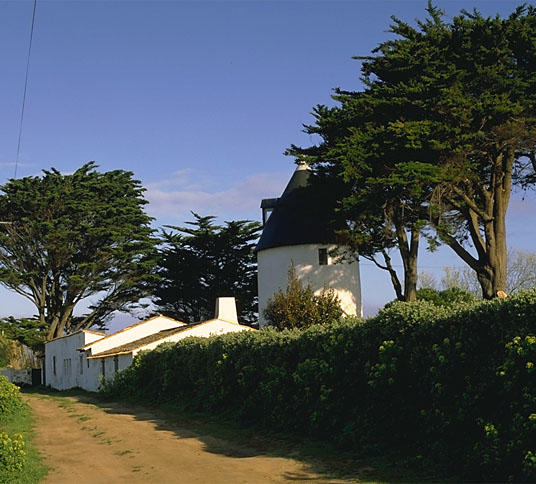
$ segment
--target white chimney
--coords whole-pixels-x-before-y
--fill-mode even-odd
[[[219,319],[224,321],[233,323],[238,324],[236,305],[234,297],[218,297],[216,301],[215,319]]]

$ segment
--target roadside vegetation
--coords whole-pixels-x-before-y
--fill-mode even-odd
[[[536,290],[503,299],[438,306],[428,301],[409,303],[395,302],[374,317],[365,321],[346,319],[301,330],[269,330],[226,335],[216,338],[190,338],[175,344],[165,344],[151,352],[143,353],[104,390],[107,395],[163,404],[180,402],[186,409],[219,414],[247,424],[326,440],[341,448],[369,457],[388,456],[394,462],[422,472],[433,469],[436,477],[478,481],[534,481],[536,477],[536,380],[533,373],[536,356]]]
[[[7,484],[11,483],[22,484],[38,483],[45,475],[47,471],[45,466],[41,463],[41,458],[32,443],[33,434],[32,427],[32,418],[29,408],[22,402],[18,387],[8,382],[5,377],[0,376],[0,482]]]

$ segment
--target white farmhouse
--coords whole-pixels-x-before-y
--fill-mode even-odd
[[[53,340],[45,344],[44,384],[59,390],[79,387],[89,391],[96,391],[103,380],[113,378],[117,372],[130,366],[135,356],[142,350],[150,350],[165,342],[176,342],[187,337],[196,336],[209,337],[231,332],[249,331],[253,329],[238,323],[234,298],[218,298],[216,306],[216,317],[210,320],[189,325],[160,315],[135,324],[111,335],[88,330],[82,330]]]
[[[280,289],[284,291],[287,287],[289,267],[293,264],[298,278],[303,284],[310,284],[316,295],[326,288],[333,289],[340,299],[342,308],[347,315],[362,315],[361,292],[359,265],[357,258],[349,262],[335,263],[330,253],[337,248],[335,234],[329,223],[329,214],[321,204],[321,197],[315,196],[315,189],[308,186],[311,168],[304,162],[300,162],[280,198],[262,200],[261,206],[263,214],[263,231],[257,246],[259,314],[259,326],[267,325],[263,313],[269,299]]]

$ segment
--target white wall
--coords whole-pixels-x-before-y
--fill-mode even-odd
[[[48,342],[45,347],[45,354],[47,379],[46,383],[55,389],[62,390],[77,387],[90,391],[97,391],[103,379],[110,380],[115,376],[117,359],[117,372],[125,369],[132,363],[134,355],[143,350],[150,350],[165,342],[175,342],[191,336],[199,336],[203,337],[214,336],[230,332],[252,331],[252,328],[225,321],[214,319],[195,326],[186,330],[144,346],[130,353],[100,358],[87,358],[95,353],[95,345],[99,339],[110,340],[111,338],[82,331]],[[134,334],[122,332],[122,336],[114,347],[133,341],[140,338],[131,338],[125,339],[125,336]],[[152,328],[157,332],[161,330],[158,323],[147,326],[143,329]],[[54,375],[53,358],[56,357],[56,371]],[[86,351],[77,350],[85,345]],[[107,343],[107,349],[111,349]],[[89,343],[96,343],[90,346]]]
[[[10,382],[17,385],[32,385],[32,369],[15,369],[7,367],[0,369],[0,375],[5,376],[8,380]]]
[[[103,379],[112,380],[116,373],[116,365],[115,361],[117,357],[117,372],[129,367],[133,360],[135,355],[142,351],[152,350],[164,343],[173,343],[185,338],[194,336],[203,337],[215,336],[231,332],[254,331],[249,327],[215,319],[200,324],[186,330],[135,349],[132,353],[113,356],[99,357],[89,358],[90,366],[96,370],[96,376],[91,384],[84,388],[90,391],[97,391],[100,384]],[[103,373],[103,364],[104,366],[104,376]]]
[[[164,339],[156,341],[134,351],[134,356],[141,351],[151,350],[164,343],[179,341],[188,337],[205,337],[216,336],[232,332],[253,331],[255,330],[247,326],[240,325],[221,320],[215,319],[194,326],[187,330],[181,331],[174,335],[170,335]]]
[[[327,248],[328,252],[335,249],[335,245],[307,244],[266,249],[257,253],[258,269],[259,315],[259,326],[267,325],[262,313],[268,301],[280,288],[284,292],[287,286],[289,266],[293,263],[298,277],[304,285],[309,284],[317,295],[325,288],[331,288],[336,292],[341,301],[341,305],[346,314],[362,316],[361,291],[359,267],[358,261],[337,263],[328,255],[328,265],[319,265],[318,249]]]
[[[45,365],[46,385],[59,390],[77,387],[85,388],[84,384],[89,377],[87,369],[87,362],[84,354],[78,351],[80,347],[97,340],[103,338],[103,334],[82,330],[69,335],[55,339],[45,344]]]
[[[133,360],[133,356],[130,352],[129,354],[117,355],[117,357],[98,358],[94,358],[88,359],[90,370],[88,373],[89,377],[82,388],[89,391],[98,391],[103,380],[110,380],[114,378],[116,373],[130,366]],[[116,370],[116,359],[117,358],[117,372]],[[103,366],[103,361],[104,363],[104,369]]]
[[[111,335],[105,337],[98,341],[86,346],[85,349],[90,351],[92,355],[111,349],[156,333],[163,330],[181,326],[185,324],[164,316],[157,316],[141,323],[137,323]]]

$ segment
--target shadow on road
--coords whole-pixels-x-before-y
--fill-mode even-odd
[[[105,399],[98,394],[77,390],[58,392],[40,387],[23,389],[23,393],[28,393],[56,398],[67,398],[72,401],[93,405],[110,414],[121,414],[130,415],[135,419],[152,423],[157,430],[172,431],[179,439],[196,438],[203,444],[204,449],[208,452],[238,459],[259,456],[265,456],[291,458],[303,464],[306,471],[322,477],[314,477],[300,473],[285,473],[284,478],[290,482],[371,482],[370,479],[393,482],[405,479],[380,476],[378,470],[353,456],[344,454],[321,442],[305,440],[295,436],[272,435],[265,431],[242,427],[237,423],[226,421],[217,416],[187,413],[172,407],[138,405],[122,401],[112,401]]]

